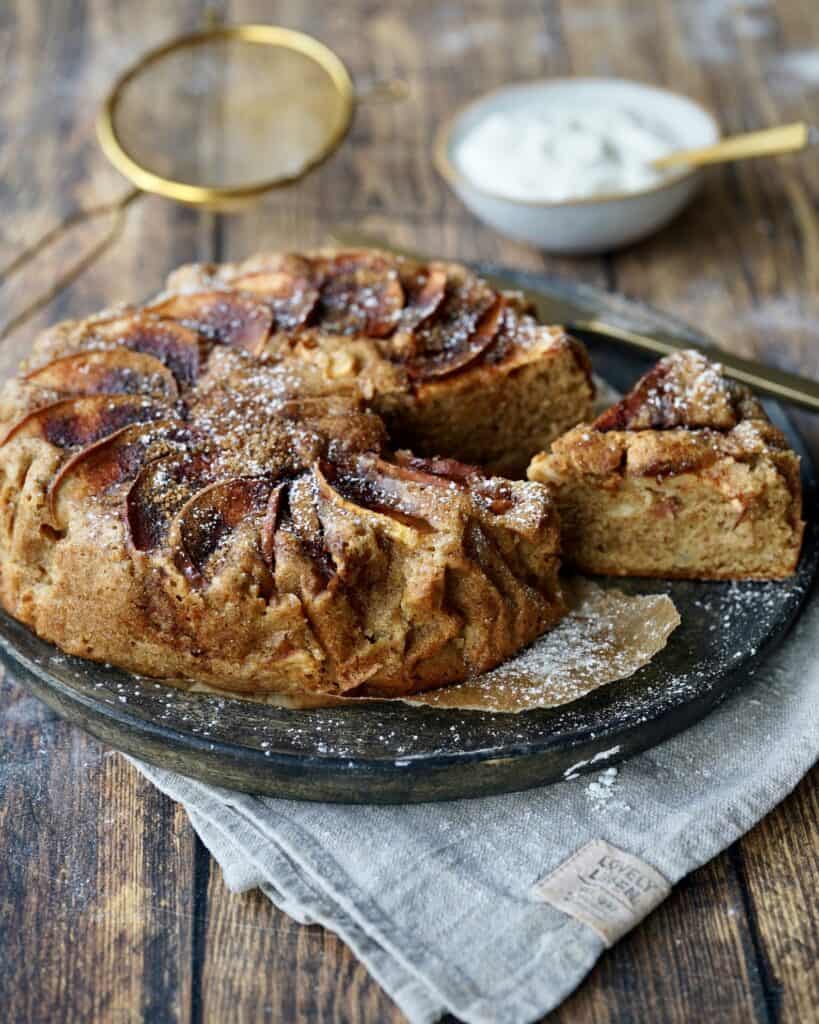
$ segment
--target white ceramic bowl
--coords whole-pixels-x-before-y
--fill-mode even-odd
[[[467,177],[458,167],[454,155],[463,136],[488,114],[535,107],[542,110],[569,102],[619,106],[642,115],[645,119],[665,126],[679,149],[706,146],[720,139],[718,123],[706,109],[684,96],[657,87],[620,79],[592,78],[547,79],[506,86],[486,94],[459,111],[438,133],[435,148],[435,165],[469,209],[480,219],[508,237],[534,244],[545,251],[568,254],[588,254],[608,251],[640,239],[664,225],[688,203],[701,184],[701,171],[686,169],[671,172],[660,182],[641,191],[558,201],[532,201],[509,198],[489,191]]]

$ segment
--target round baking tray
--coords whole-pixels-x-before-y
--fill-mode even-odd
[[[0,659],[11,677],[29,688],[59,713],[117,749],[163,767],[225,787],[296,799],[373,803],[398,803],[463,798],[520,790],[606,767],[660,742],[700,719],[732,690],[742,684],[789,629],[809,591],[819,559],[816,522],[809,521],[800,566],[793,580],[768,583],[714,583],[627,580],[609,584],[634,593],[668,593],[683,619],[664,650],[633,676],[602,688],[572,705],[514,715],[432,709],[388,701],[347,708],[288,710],[251,702],[190,693],[64,654],[0,612]],[[599,290],[528,273],[503,271],[511,287],[535,288],[582,311],[616,319],[640,330],[674,335],[698,344],[708,343],[697,331],[652,309]],[[589,341],[595,370],[617,388],[625,391],[649,363],[622,347]],[[806,510],[816,508],[817,488],[815,469],[797,434],[778,406],[769,404],[768,411],[801,455]]]

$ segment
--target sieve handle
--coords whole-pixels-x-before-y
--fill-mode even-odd
[[[75,211],[21,252],[0,270],[0,284],[27,265],[40,254],[48,249],[73,228],[106,215],[114,215],[113,223],[101,240],[59,276],[45,292],[35,298],[17,314],[0,326],[0,341],[4,340],[44,307],[66,287],[75,280],[99,258],[118,238],[124,226],[127,210],[131,203],[145,194],[139,188],[133,188],[116,200]]]

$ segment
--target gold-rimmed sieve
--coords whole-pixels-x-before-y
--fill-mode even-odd
[[[0,270],[0,280],[15,272],[74,226],[97,217],[114,215],[110,229],[93,249],[59,276],[48,290],[0,329],[3,338],[46,304],[98,258],[121,233],[128,207],[145,192],[210,210],[228,210],[250,202],[270,190],[294,184],[330,158],[348,134],[357,102],[363,99],[401,99],[408,89],[400,79],[356,87],[342,59],[324,43],[304,33],[273,25],[245,24],[233,26],[217,26],[179,36],[143,55],[117,78],[103,103],[96,124],[98,141],[109,160],[134,186],[118,200],[75,212]]]

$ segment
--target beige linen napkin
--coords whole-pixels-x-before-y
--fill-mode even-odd
[[[561,1002],[584,978],[605,947],[607,902],[639,885],[653,889],[618,905],[624,919],[606,937],[629,928],[665,894],[663,880],[673,884],[736,840],[789,793],[819,754],[819,600],[813,599],[784,645],[760,668],[755,678],[692,729],[614,769],[525,793],[469,801],[396,807],[317,804],[249,796],[212,787],[142,764],[137,767],[162,790],[184,804],[193,825],[222,868],[227,884],[237,893],[256,887],[296,920],[318,922],[340,934],[414,1024],[434,1021],[447,1011],[472,1024],[523,1024],[537,1019]],[[571,864],[545,885],[560,892],[547,903],[536,886],[567,861]],[[593,840],[605,840],[614,850],[596,845],[578,860],[572,856]],[[601,888],[595,877],[601,864],[614,865]],[[604,902],[584,909],[579,888]]]

